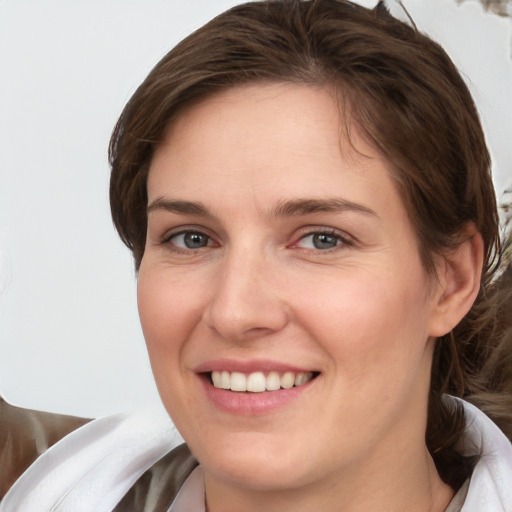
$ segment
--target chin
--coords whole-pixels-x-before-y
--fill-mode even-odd
[[[308,483],[308,479],[301,466],[297,461],[293,463],[282,457],[278,462],[271,454],[267,457],[259,455],[258,457],[241,457],[232,452],[231,456],[217,457],[214,462],[214,468],[209,465],[204,469],[214,477],[237,487],[262,492],[276,491],[300,487]]]
[[[314,478],[307,469],[313,469],[315,463],[308,453],[288,447],[280,435],[271,440],[267,439],[270,435],[259,433],[232,434],[221,439],[213,446],[191,446],[192,451],[196,456],[206,472],[216,479],[241,487],[255,491],[275,491],[299,487],[310,483]]]

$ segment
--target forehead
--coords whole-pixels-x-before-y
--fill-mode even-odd
[[[327,170],[350,171],[356,177],[377,168],[388,177],[388,165],[378,152],[361,137],[357,126],[350,120],[342,117],[335,89],[278,83],[274,84],[252,84],[224,90],[186,109],[167,130],[164,140],[156,150],[150,167],[149,190],[150,196],[158,186],[158,177],[172,172],[175,186],[201,178],[204,182],[229,175],[231,180],[248,182],[250,177],[246,171],[251,169],[254,174],[266,174],[278,183],[291,187],[301,179],[312,178],[316,181],[329,179]],[[293,170],[293,180],[289,180],[289,170]],[[202,175],[198,177],[198,170],[202,170]]]

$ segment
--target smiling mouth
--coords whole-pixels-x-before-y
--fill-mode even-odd
[[[273,371],[267,373],[261,372],[254,372],[249,374],[245,374],[240,372],[218,371],[213,371],[209,374],[211,383],[215,388],[238,392],[243,392],[260,393],[268,391],[277,391],[283,389],[290,389],[293,387],[300,387],[315,378],[319,372],[287,372],[281,373]]]

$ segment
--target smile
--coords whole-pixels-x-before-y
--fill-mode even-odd
[[[266,374],[260,371],[247,374],[240,372],[218,371],[213,371],[211,374],[211,382],[215,388],[239,392],[244,392],[261,393],[267,391],[277,391],[281,389],[288,389],[301,386],[310,381],[315,375],[311,372],[294,372],[288,371],[281,374],[275,371],[271,371]]]

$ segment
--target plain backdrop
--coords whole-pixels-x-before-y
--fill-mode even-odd
[[[92,417],[130,409],[158,400],[137,316],[135,292],[136,280],[129,252],[118,239],[109,217],[107,147],[111,130],[126,101],[153,66],[175,43],[213,16],[237,2],[228,0],[43,0],[0,0],[0,393],[12,403],[26,407]],[[419,28],[442,42],[467,77],[477,100],[494,158],[495,183],[499,194],[511,184],[512,154],[512,107],[511,20],[488,14],[473,0],[457,6],[454,0],[407,0],[403,1]]]

